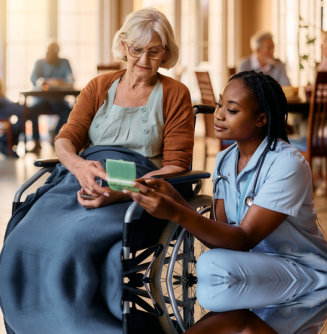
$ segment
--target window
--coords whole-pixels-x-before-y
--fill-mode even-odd
[[[276,53],[286,64],[288,74],[293,85],[298,86],[304,86],[313,82],[315,72],[316,64],[321,61],[320,36],[320,28],[327,29],[326,23],[327,17],[327,0],[310,1],[302,0],[297,1],[291,0],[279,0],[274,2],[274,30],[276,49]]]
[[[6,93],[9,98],[13,100],[17,100],[19,91],[30,87],[29,79],[32,69],[35,60],[44,54],[44,45],[46,44],[47,32],[47,2],[42,0],[29,1],[7,0],[6,45]]]
[[[6,93],[9,98],[15,101],[19,98],[19,91],[25,90],[31,87],[30,77],[35,60],[45,56],[46,48],[50,40],[56,39],[61,47],[60,56],[70,60],[76,81],[76,87],[81,88],[96,74],[98,43],[98,1],[80,0],[6,0],[6,62]]]
[[[198,17],[199,21],[198,28],[198,34],[197,38],[199,47],[198,52],[198,63],[204,62],[208,62],[209,60],[209,0],[198,0]]]
[[[96,69],[97,65],[98,55],[98,1],[80,0],[58,0],[58,12],[57,16],[58,32],[58,40],[61,47],[61,56],[68,58],[71,64],[75,79],[75,86],[81,88],[85,86],[87,82],[97,75]]]

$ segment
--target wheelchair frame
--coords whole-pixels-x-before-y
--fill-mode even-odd
[[[137,222],[133,221],[133,216],[138,206],[133,202],[128,209],[125,216],[122,254],[124,279],[129,280],[124,285],[123,302],[123,315],[124,333],[130,333],[131,313],[136,311],[139,307],[156,317],[164,333],[181,333],[194,324],[194,305],[196,300],[194,285],[196,283],[195,266],[197,259],[195,252],[195,241],[201,248],[200,255],[205,247],[183,228],[173,222],[158,220],[151,223],[161,225],[158,229],[160,233],[160,237],[155,236],[150,244],[134,246],[130,236],[134,234],[131,230]],[[198,194],[203,178],[211,177],[209,173],[193,172],[184,178],[188,184],[195,184],[193,195],[188,200],[191,206],[201,214],[207,214],[211,207],[212,200],[210,196]],[[167,181],[178,187],[180,180],[168,179]],[[178,297],[175,293],[177,284],[180,285],[181,293]],[[176,271],[175,266],[182,266],[182,271]],[[152,306],[144,299],[150,299]],[[203,315],[203,311],[199,314]]]
[[[194,253],[194,239],[188,232],[173,222],[158,220],[144,212],[143,216],[148,220],[148,226],[156,226],[152,231],[156,234],[154,238],[146,242],[139,243],[134,231],[140,224],[144,225],[142,220],[135,220],[134,216],[138,206],[134,201],[126,211],[123,228],[122,250],[123,276],[124,284],[122,305],[124,334],[133,333],[131,323],[135,318],[132,313],[138,312],[140,316],[140,309],[146,311],[148,320],[153,322],[158,334],[161,328],[163,333],[182,333],[194,323],[193,309],[195,301],[194,294],[189,294],[190,282],[196,283],[196,278],[193,273],[196,260]],[[206,195],[199,195],[203,179],[210,177],[210,173],[199,171],[190,171],[185,173],[157,176],[166,180],[175,186],[188,200],[191,206],[201,214],[207,212],[211,205],[211,197]],[[59,161],[55,159],[45,160],[40,159],[35,161],[34,165],[41,168],[29,179],[19,187],[14,197],[12,213],[22,204],[21,197],[28,188],[45,174],[51,172]],[[173,279],[174,266],[178,260],[184,262],[182,271],[179,275],[183,292],[182,299],[174,295]],[[8,226],[5,235],[5,239],[16,226]],[[5,322],[6,329],[8,334],[14,333]],[[139,235],[143,235],[144,227],[139,231]],[[189,266],[193,266],[191,274]],[[153,306],[145,300],[150,300]],[[184,249],[180,252],[183,244]],[[137,239],[136,244],[132,242]],[[193,238],[190,242],[188,238]]]
[[[138,206],[134,201],[126,212],[124,222],[122,246],[123,278],[124,282],[122,303],[123,323],[124,334],[131,334],[131,322],[135,319],[134,314],[140,314],[153,322],[157,333],[172,333],[181,333],[194,324],[194,307],[195,303],[194,288],[191,295],[189,291],[197,281],[194,273],[197,257],[194,252],[196,239],[184,229],[172,222],[167,221],[153,222],[155,217],[151,217],[150,225],[162,224],[162,228],[157,230],[157,237],[149,243],[133,245],[132,230],[135,224],[134,216]],[[212,201],[211,196],[199,195],[202,184],[202,180],[210,177],[210,173],[201,171],[189,171],[184,173],[159,175],[155,177],[164,179],[174,185],[177,189],[189,202],[193,208],[201,214],[208,214]],[[28,188],[45,174],[52,171],[59,160],[55,159],[40,159],[35,161],[34,166],[42,168],[20,186],[15,194],[12,209],[12,214],[22,204],[21,197]],[[197,104],[194,108],[194,115],[201,113],[213,113],[214,107]],[[174,276],[174,267],[178,261],[182,261],[182,272]],[[181,296],[176,296],[174,286],[179,281],[182,291]],[[8,326],[5,321],[6,329],[8,334],[15,334]],[[9,230],[8,225],[5,235],[5,239],[14,227]],[[196,240],[202,249],[203,245]],[[153,306],[148,303],[149,298]]]
[[[133,274],[132,283],[137,286],[132,287],[124,285],[124,291],[122,304],[123,314],[124,333],[130,333],[132,312],[141,312],[137,309],[137,305],[157,317],[163,333],[181,333],[192,326],[197,318],[207,312],[198,304],[199,312],[194,312],[195,300],[195,290],[192,286],[196,283],[195,266],[198,257],[194,252],[197,245],[200,249],[199,255],[207,248],[184,229],[174,223],[166,221],[160,238],[153,243],[150,248],[142,247],[132,250],[129,230],[133,219],[133,215],[137,207],[137,203],[133,203],[125,214],[122,257],[124,272],[124,277],[130,278]],[[174,185],[184,197],[188,199],[192,207],[201,215],[208,215],[212,201],[211,196],[199,195],[202,184],[202,179],[209,178],[211,174],[200,171],[193,171],[187,173],[159,176]],[[195,105],[193,108],[195,120],[198,113],[209,114],[214,113],[214,107],[206,105]],[[175,274],[175,264],[181,260],[182,273]],[[174,286],[180,282],[182,292],[180,296],[176,296]],[[143,261],[152,254],[152,259],[147,262]],[[150,299],[153,306],[146,302],[144,298]],[[191,295],[189,290],[193,288]],[[163,269],[164,265],[168,268]],[[140,289],[143,285],[144,290]]]

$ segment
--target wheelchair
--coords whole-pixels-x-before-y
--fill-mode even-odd
[[[203,316],[206,312],[196,301],[195,290],[197,280],[195,270],[197,259],[207,248],[192,235],[175,223],[168,221],[154,221],[154,218],[145,213],[141,220],[133,221],[133,214],[137,207],[137,203],[132,203],[125,215],[122,254],[124,283],[124,290],[122,303],[123,307],[123,315],[124,333],[139,333],[146,328],[135,328],[136,324],[142,323],[147,325],[153,321],[152,326],[157,330],[152,333],[182,333]],[[199,194],[201,179],[210,177],[209,173],[192,172],[192,175],[172,177],[165,179],[175,186],[185,197],[193,208],[202,215],[209,216],[212,200],[210,196]],[[138,237],[143,230],[150,231],[151,238],[142,239]],[[192,183],[196,183],[195,188],[186,190]],[[140,307],[147,312],[146,321]],[[160,229],[153,229],[153,226],[160,226]]]
[[[121,258],[123,269],[123,293],[121,302],[122,314],[122,325],[124,334],[144,333],[182,333],[189,328],[207,312],[196,301],[195,291],[197,279],[195,271],[195,266],[198,258],[206,248],[199,240],[175,223],[154,218],[144,211],[140,215],[135,213],[141,208],[133,201],[126,211],[123,225],[122,248]],[[210,173],[199,171],[190,171],[185,173],[156,176],[165,179],[173,185],[199,214],[209,216],[212,200],[211,196],[200,194],[202,180],[210,177]],[[52,172],[58,162],[57,159],[36,160],[34,165],[41,168],[18,189],[14,198],[12,212],[14,213],[21,204],[22,195],[27,189],[44,175]],[[212,113],[214,108],[203,106],[194,106],[195,113]],[[5,235],[5,239],[16,226],[8,226]],[[8,334],[14,333],[5,322],[6,329]]]

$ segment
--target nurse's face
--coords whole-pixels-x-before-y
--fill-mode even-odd
[[[214,116],[214,129],[216,137],[222,140],[233,139],[239,142],[254,139],[263,138],[264,136],[262,129],[266,122],[266,117],[264,113],[258,113],[259,107],[257,100],[249,88],[245,85],[241,79],[234,79],[228,83],[219,99]]]

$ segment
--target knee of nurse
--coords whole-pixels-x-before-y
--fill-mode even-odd
[[[229,261],[228,254],[229,256],[229,251],[225,249],[212,249],[202,254],[198,259],[196,266],[197,279],[196,296],[199,303],[205,309],[213,311],[219,311],[225,307],[226,299],[228,295],[229,287],[233,281],[233,277],[230,273]],[[225,303],[221,304],[221,300],[225,300]]]
[[[211,256],[208,256],[209,251],[200,255],[200,256],[197,261],[196,266],[196,270],[198,279],[202,277],[203,275],[207,273],[208,265],[211,262],[210,257]]]
[[[223,265],[226,260],[226,253],[225,255],[226,250],[224,249],[213,249],[206,252],[202,253],[198,260],[197,259],[196,269],[198,278],[203,278],[208,277],[209,274],[212,273],[213,268],[217,267],[218,264],[219,266]]]

